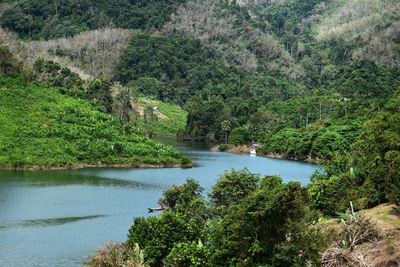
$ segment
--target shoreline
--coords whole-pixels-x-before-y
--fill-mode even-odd
[[[43,171],[66,170],[73,170],[85,168],[179,168],[177,167],[185,168],[189,168],[192,166],[180,163],[169,164],[163,163],[156,164],[144,163],[98,163],[94,164],[92,163],[88,164],[82,163],[77,163],[75,164],[71,164],[49,165],[34,165],[24,166],[10,167],[0,166],[0,170],[28,171]]]
[[[305,162],[314,164],[318,164],[319,159],[316,159],[308,157],[305,159],[301,159],[294,157],[289,157],[283,154],[271,153],[271,152],[267,154],[257,154],[257,156],[265,157],[275,159],[281,159],[297,161]],[[229,153],[238,154],[250,153],[250,146],[246,145],[242,145],[238,146],[232,144],[228,144],[228,148],[224,151],[220,151],[218,145],[213,146],[210,150],[210,151],[217,152],[225,152]]]

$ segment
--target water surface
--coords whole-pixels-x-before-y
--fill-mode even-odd
[[[189,169],[172,168],[166,169],[97,168],[73,170],[28,172],[16,171],[0,171],[0,266],[81,266],[90,253],[95,253],[95,249],[109,240],[125,241],[134,216],[148,216],[147,207],[158,207],[157,202],[163,191],[173,184],[183,184],[188,176],[194,178],[208,191],[218,178],[218,174],[223,174],[226,170],[247,168],[252,172],[263,175],[280,174],[285,183],[291,180],[299,181],[304,185],[308,183],[310,175],[317,169],[316,165],[300,162],[215,152],[211,152],[202,144],[177,141],[173,139],[159,139],[165,143],[172,144],[193,160],[196,167]]]

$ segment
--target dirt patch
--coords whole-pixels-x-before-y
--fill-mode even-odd
[[[154,112],[154,113],[158,118],[160,120],[169,120],[169,117],[164,114],[160,112]]]
[[[393,204],[385,203],[371,209],[360,211],[363,213],[368,217],[369,217],[376,223],[377,227],[383,230],[392,230],[399,229],[400,231],[400,211],[399,207]]]
[[[219,145],[214,146],[209,150],[215,152],[225,152],[237,154],[250,153],[250,146],[244,145],[238,146],[231,144],[227,144],[228,148],[226,150],[222,151],[220,151],[219,146]]]
[[[132,100],[131,99],[131,104],[133,109],[140,114],[141,117],[145,116],[144,115],[144,110],[143,106],[139,105],[139,104]]]

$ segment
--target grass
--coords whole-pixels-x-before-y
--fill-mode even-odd
[[[400,228],[400,210],[398,206],[391,204],[383,204],[368,210],[364,210],[363,213],[367,216],[371,217],[377,224],[380,228],[385,229],[395,229]]]
[[[136,101],[138,105],[140,110],[146,110],[146,108],[151,108],[158,107],[159,112],[155,112],[152,114],[156,115],[152,119],[145,121],[143,112],[139,112],[142,116],[143,128],[149,133],[159,136],[176,136],[179,130],[185,128],[186,124],[187,116],[187,112],[182,109],[178,106],[174,104],[162,102],[157,100],[153,100],[142,98],[137,98]]]

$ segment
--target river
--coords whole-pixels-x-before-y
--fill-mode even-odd
[[[248,168],[251,172],[263,175],[270,174],[280,174],[284,182],[299,181],[304,185],[309,182],[309,177],[319,167],[312,164],[285,160],[226,153],[210,152],[203,144],[180,141],[164,138],[158,140],[173,145],[193,160],[195,167],[188,169],[175,168],[163,169],[98,168],[71,170],[26,172],[20,171],[0,171],[0,266],[82,266],[82,262],[87,259],[89,254],[95,254],[95,248],[101,246],[108,240],[125,241],[134,216],[149,216],[146,208],[158,206],[157,202],[163,191],[173,184],[183,184],[187,177],[196,178],[207,192],[225,170]]]

